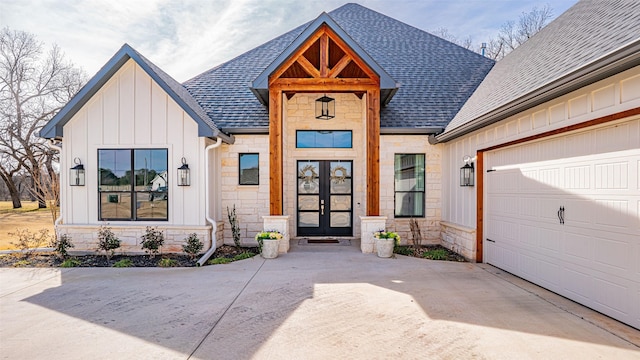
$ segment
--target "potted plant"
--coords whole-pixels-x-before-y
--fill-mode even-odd
[[[384,230],[379,231],[374,233],[374,237],[376,240],[377,256],[384,258],[390,258],[393,254],[394,246],[400,242],[400,237],[397,233],[393,232],[388,232]]]
[[[279,231],[275,230],[269,231],[263,231],[256,234],[255,238],[259,245],[259,248],[263,258],[268,259],[276,258],[278,256],[279,240],[283,238],[283,235]]]

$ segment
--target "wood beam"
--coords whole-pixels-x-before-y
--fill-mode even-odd
[[[340,74],[341,71],[351,62],[351,58],[345,54],[328,73],[328,77],[333,78]]]
[[[300,56],[297,60],[297,63],[311,76],[315,78],[319,78],[321,76],[319,71],[315,68],[316,67],[307,60],[304,56]]]
[[[379,153],[380,141],[380,91],[378,87],[377,89],[367,90],[367,109],[366,128],[367,138],[366,153],[367,158],[366,162],[367,166],[367,216],[380,216],[379,204],[380,192],[380,172],[379,167],[380,157]]]
[[[349,55],[354,63],[359,67],[372,79],[378,79],[379,82],[379,77],[374,71],[370,69],[368,65],[358,57],[353,55],[356,55],[347,44],[336,34],[329,28],[327,27],[325,31],[334,43],[340,47],[345,54]]]
[[[304,87],[314,87],[315,90],[322,90],[321,86],[327,88],[338,87],[346,87],[354,91],[365,90],[363,87],[373,88],[371,87],[379,87],[378,81],[372,79],[362,78],[281,78],[273,81],[270,85],[270,87],[290,87],[298,89]]]
[[[269,167],[270,215],[282,215],[283,209],[283,153],[282,130],[282,91],[278,90],[270,89],[269,108]]]
[[[310,36],[306,43],[304,44],[298,49],[286,60],[282,64],[279,68],[275,70],[273,74],[269,78],[270,84],[274,79],[279,79],[286,70],[288,70],[291,65],[296,62],[298,58],[302,57],[309,47],[315,43],[325,32],[323,29],[326,27],[324,26],[311,36]]]
[[[328,73],[329,51],[329,39],[327,35],[323,31],[323,35],[320,38],[320,77],[326,78]],[[326,26],[325,29],[326,31]]]

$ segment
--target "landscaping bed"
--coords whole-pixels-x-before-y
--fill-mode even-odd
[[[440,245],[424,245],[419,247],[407,246],[396,246],[394,249],[394,254],[410,256],[434,260],[439,260],[461,262],[466,262],[466,259],[462,256]]]
[[[94,254],[88,255],[69,255],[63,260],[53,253],[36,253],[26,256],[21,253],[14,253],[0,255],[0,267],[28,267],[32,268],[39,267],[192,267],[196,266],[196,261],[200,258],[192,259],[188,255],[174,254],[160,254],[152,258],[148,255],[115,255],[110,259],[103,255]],[[257,248],[248,248],[223,245],[214,252],[208,263],[225,263],[251,257],[257,254]],[[211,261],[217,259],[229,259],[227,260]],[[254,255],[244,255],[249,252]]]

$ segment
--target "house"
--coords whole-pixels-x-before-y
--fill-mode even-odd
[[[124,45],[91,80],[41,131],[41,136],[62,143],[61,168],[81,162],[87,171],[84,187],[61,176],[62,221],[57,230],[71,235],[78,248],[94,249],[96,228],[107,222],[125,242],[124,251],[139,251],[139,238],[147,225],[160,226],[167,235],[170,251],[179,251],[186,235],[195,232],[213,249],[232,239],[226,209],[236,207],[243,243],[253,243],[253,234],[266,228],[282,231],[281,252],[288,252],[290,242],[302,238],[341,238],[359,240],[363,253],[374,252],[373,232],[383,228],[399,232],[405,242],[410,239],[409,220],[417,219],[426,243],[441,243],[474,261],[487,262],[640,329],[640,161],[640,4],[634,1],[606,2],[581,1],[498,63],[357,4],[347,4],[181,84],[176,81],[128,45]],[[166,173],[167,191],[164,201],[150,201],[149,189],[139,175],[146,172]],[[461,180],[463,172],[473,175]]]

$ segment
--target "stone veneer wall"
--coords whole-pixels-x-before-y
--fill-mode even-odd
[[[412,238],[409,225],[410,218],[394,218],[395,195],[394,184],[394,162],[395,154],[425,154],[425,217],[421,218],[416,217],[422,236],[422,244],[440,244],[440,227],[442,202],[441,195],[441,183],[442,179],[441,160],[443,144],[429,145],[426,135],[382,135],[380,149],[380,215],[387,217],[386,230],[397,232],[401,237],[401,244],[411,244]]]
[[[165,238],[164,246],[160,249],[162,253],[183,253],[182,246],[189,234],[196,233],[205,245],[204,252],[211,246],[211,226],[157,226],[158,229],[164,232]],[[99,226],[93,225],[58,225],[56,232],[59,234],[66,234],[70,236],[74,245],[71,251],[86,252],[91,252],[96,251],[98,242],[97,238]],[[143,254],[144,252],[141,247],[141,238],[146,230],[146,225],[113,225],[106,223],[104,225],[110,228],[121,241],[121,247],[116,250],[116,254]]]
[[[268,146],[269,140],[268,135],[245,135],[237,134],[233,145],[223,144],[218,150],[220,171],[216,179],[221,182],[220,191],[220,207],[218,211],[220,221],[224,222],[223,239],[223,244],[234,244],[230,225],[227,214],[227,206],[230,210],[235,205],[241,235],[241,244],[248,246],[257,246],[255,239],[255,234],[263,230],[263,216],[269,215],[269,150]],[[259,185],[239,185],[239,153],[259,153]]]
[[[477,247],[476,244],[476,229],[470,228],[447,222],[442,221],[441,224],[442,229],[441,238],[443,246],[461,255],[471,262],[475,262],[476,252]]]

